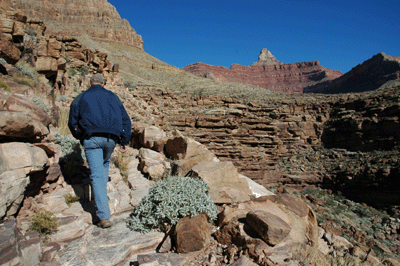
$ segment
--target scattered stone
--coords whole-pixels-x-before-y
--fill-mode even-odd
[[[251,225],[254,230],[261,236],[263,240],[267,242],[269,245],[274,246],[281,242],[285,238],[287,237],[291,230],[291,227],[284,221],[278,217],[270,213],[262,211],[256,211],[252,212],[249,212],[246,217],[247,222]]]
[[[180,219],[176,225],[174,234],[175,238],[176,249],[178,253],[188,253],[200,250],[207,246],[210,241],[210,229],[207,219],[207,215],[201,214],[191,218],[187,217]]]

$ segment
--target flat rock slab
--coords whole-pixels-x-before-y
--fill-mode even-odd
[[[129,213],[125,213],[112,218],[113,225],[111,228],[103,229],[91,225],[86,234],[82,237],[71,242],[57,254],[55,261],[65,266],[82,265],[94,265],[98,266],[121,265],[129,265],[131,262],[136,261],[137,255],[154,252],[163,239],[164,234],[160,232],[152,232],[145,234],[138,233],[129,229],[126,224],[126,220],[129,219]]]

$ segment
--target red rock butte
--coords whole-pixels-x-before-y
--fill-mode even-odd
[[[314,61],[295,63],[280,63],[271,53],[265,48],[261,50],[258,61],[249,66],[244,66],[237,64],[232,64],[230,69],[222,66],[209,65],[204,63],[196,63],[188,65],[182,69],[200,77],[210,78],[218,81],[240,83],[255,85],[264,88],[275,91],[295,93],[303,93],[304,88],[324,81],[336,79],[344,74],[339,71],[332,70],[321,66],[319,61]]]

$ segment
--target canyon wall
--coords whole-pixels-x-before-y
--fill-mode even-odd
[[[396,80],[400,79],[400,57],[389,56],[384,53],[378,53],[371,58],[353,68],[344,75],[332,80],[328,80],[305,88],[304,93],[336,93],[359,92],[369,91],[377,89],[385,83],[392,80]]]
[[[51,35],[45,35],[46,25],[41,21],[37,21],[29,19],[19,11],[10,11],[0,8],[0,56],[10,64],[15,64],[21,59],[35,67],[37,71],[39,80],[45,84],[52,83],[57,90],[62,94],[67,94],[83,84],[83,78],[85,74],[94,73],[102,73],[109,82],[123,84],[118,72],[119,70],[118,65],[112,65],[108,59],[108,54],[96,51],[87,48],[75,38]],[[75,78],[77,82],[71,83],[69,78]],[[21,68],[26,67],[22,64]]]
[[[275,91],[295,93],[303,93],[304,88],[319,82],[327,80],[331,80],[341,76],[342,72],[332,70],[322,67],[318,61],[313,61],[297,63],[280,63],[268,50],[264,48],[261,52],[259,57],[259,61],[254,63],[250,66],[242,66],[238,64],[232,64],[230,69],[222,66],[215,66],[202,63],[197,63],[189,65],[182,69],[197,76],[211,78],[220,81],[241,83],[254,85],[271,90]]]
[[[276,95],[270,103],[260,104],[253,102],[242,104],[239,100],[228,97],[179,95],[167,90],[138,86],[131,96],[145,102],[136,112],[136,116],[151,115],[152,123],[166,130],[177,129],[204,145],[222,161],[232,161],[241,173],[265,186],[282,185],[289,187],[302,188],[310,186],[318,186],[341,191],[352,196],[362,197],[363,202],[368,202],[375,205],[389,202],[398,204],[399,197],[394,198],[398,193],[391,190],[396,187],[400,167],[397,150],[400,144],[400,109],[399,84],[367,93],[334,95],[288,94],[284,97]],[[377,197],[368,197],[372,193]]]
[[[115,7],[105,0],[95,0],[91,1],[75,0],[68,1],[64,0],[45,1],[39,0],[4,0],[6,4],[26,14],[30,19],[44,21],[47,27],[47,35],[67,36],[78,37],[82,35],[87,35],[96,40],[108,42],[120,42],[137,48],[143,50],[143,41],[141,36],[132,28],[127,20],[121,18]]]

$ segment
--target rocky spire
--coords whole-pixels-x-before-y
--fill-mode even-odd
[[[276,60],[275,56],[273,56],[271,52],[265,48],[263,48],[260,53],[258,58],[258,62],[255,64],[260,65],[260,64],[265,65],[272,65],[277,64],[280,62]]]

